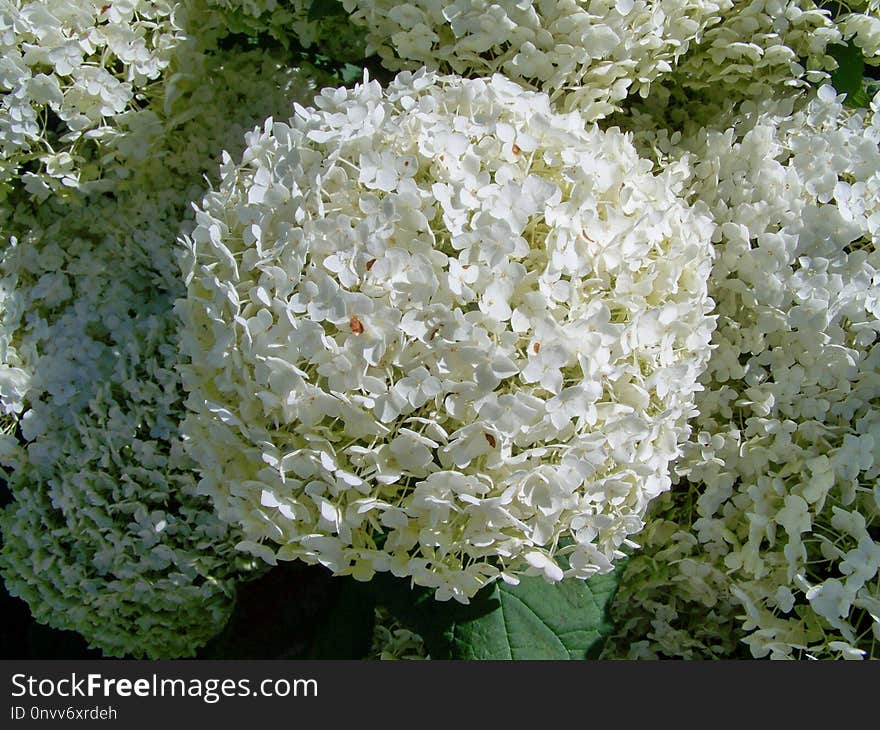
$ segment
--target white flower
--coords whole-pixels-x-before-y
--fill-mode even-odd
[[[525,91],[502,77],[470,81],[423,72],[400,74],[384,92],[376,82],[321,92],[316,109],[299,108],[287,124],[270,119],[251,135],[242,166],[226,166],[220,189],[204,197],[193,233],[183,239],[188,296],[179,306],[186,322],[187,440],[219,514],[241,526],[248,540],[282,559],[301,558],[364,579],[374,570],[389,570],[436,590],[437,598],[464,601],[498,577],[538,571],[551,581],[609,571],[628,535],[640,529],[647,502],[670,485],[666,469],[684,435],[712,327],[705,287],[710,257],[707,220],[679,200],[636,154],[622,133],[588,128],[581,116],[553,114],[547,96]],[[256,225],[277,243],[270,250],[249,232]],[[560,265],[556,250],[575,250],[577,262]],[[650,319],[652,338],[637,334]],[[563,560],[563,537],[575,541]],[[243,458],[227,459],[232,443]],[[686,270],[699,272],[682,287]],[[261,500],[270,491],[278,508]],[[587,163],[602,174],[584,175]]]
[[[849,593],[841,582],[834,579],[829,579],[823,583],[813,587],[806,592],[806,597],[815,611],[821,616],[833,622],[848,615],[854,596]]]
[[[404,3],[390,0],[342,0],[353,21],[366,27],[368,51],[377,51],[388,69],[416,69],[423,65],[436,70],[472,76],[487,76],[497,72],[555,96],[564,92],[566,109],[578,109],[589,121],[609,115],[630,92],[646,96],[653,81],[670,70],[711,25],[735,6],[728,0],[622,0],[613,8],[579,1],[546,3],[529,0],[502,0],[490,3],[483,0],[410,0]]]
[[[714,656],[717,635],[741,637],[755,656],[853,658],[876,650],[877,575],[880,545],[876,537],[877,410],[872,383],[876,383],[878,318],[873,298],[880,276],[876,252],[877,232],[869,221],[876,211],[880,160],[875,111],[849,111],[833,88],[822,86],[813,93],[733,106],[721,100],[722,87],[688,111],[706,122],[690,125],[676,144],[664,148],[690,175],[691,196],[708,204],[716,223],[716,257],[709,289],[719,308],[713,353],[697,399],[696,436],[677,467],[683,478],[677,502],[669,502],[658,517],[700,541],[696,562],[712,576],[718,610],[708,616],[677,551],[656,540],[650,555],[635,559],[632,569],[643,571],[620,600],[643,604],[644,618],[633,608],[632,624],[649,625],[658,604],[674,600],[678,614],[659,623],[672,632],[660,642],[659,654]],[[714,628],[705,634],[699,626],[708,621]],[[645,143],[657,138],[645,127]],[[671,600],[667,586],[677,586]]]
[[[184,397],[179,374],[178,322],[172,303],[183,287],[173,263],[173,245],[182,225],[187,229],[187,199],[213,171],[217,149],[243,147],[242,131],[263,116],[287,108],[291,94],[309,95],[309,85],[299,72],[252,50],[212,58],[193,54],[190,72],[202,79],[194,92],[178,97],[201,112],[184,122],[148,108],[157,125],[161,154],[146,156],[115,184],[112,196],[93,195],[69,205],[54,197],[34,208],[23,202],[3,228],[14,236],[0,250],[0,424],[5,432],[17,417],[22,445],[4,432],[0,451],[12,500],[0,513],[3,538],[0,567],[7,590],[27,602],[35,619],[56,628],[76,631],[106,655],[163,658],[190,656],[223,628],[232,611],[236,585],[265,565],[234,549],[243,536],[213,513],[209,501],[199,494],[192,461],[184,452],[179,427]],[[276,508],[293,514],[291,505],[279,500]],[[116,13],[133,3],[112,3]],[[58,171],[68,162],[59,155]],[[218,417],[232,416],[218,407]]]
[[[173,50],[183,39],[181,29],[174,24],[174,5],[160,0],[145,0],[103,5],[84,0],[28,0],[4,4],[0,21],[0,54],[4,59],[0,76],[0,87],[4,92],[3,105],[10,115],[0,122],[0,158],[4,167],[3,175],[16,172],[20,162],[34,156],[41,164],[27,190],[40,198],[49,190],[57,190],[59,181],[69,188],[80,185],[80,167],[87,163],[86,139],[106,144],[118,133],[112,121],[136,106],[135,91],[156,80],[171,61]],[[52,135],[35,119],[49,110],[64,123],[62,129]],[[63,172],[53,168],[53,160],[62,152],[72,156]]]

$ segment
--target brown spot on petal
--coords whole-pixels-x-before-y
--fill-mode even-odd
[[[374,258],[367,261],[366,266],[366,271],[370,271],[375,263],[376,263],[376,259]]]
[[[515,143],[513,143],[512,147],[512,151],[514,155],[519,155],[522,151],[520,147]]]
[[[350,318],[349,324],[351,332],[355,334],[359,334],[363,333],[364,329],[363,325],[359,319],[356,315],[352,315]]]
[[[541,347],[541,343],[536,341],[533,345],[533,349],[532,347],[534,353],[537,354],[539,353]]]
[[[496,443],[497,443],[495,438],[492,434],[486,433],[484,433],[485,437],[491,448],[496,448]]]
[[[100,10],[100,14],[102,14],[109,10],[111,6],[112,5],[109,4],[102,6]]]
[[[587,229],[582,228],[581,233],[584,238],[589,242],[591,243],[595,243],[595,242],[588,234],[586,230]]]

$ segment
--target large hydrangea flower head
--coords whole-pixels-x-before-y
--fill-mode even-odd
[[[0,0],[0,199],[18,184],[40,201],[76,188],[84,193],[111,190],[157,145],[155,112],[165,101],[167,113],[177,91],[193,76],[192,62],[205,52],[215,54],[230,34],[238,31],[251,36],[266,34],[286,43],[295,34],[303,46],[327,47],[356,59],[364,54],[361,32],[341,17],[319,22],[309,21],[307,2],[200,0],[182,3],[165,0],[127,0],[115,3],[89,0]]]
[[[29,377],[18,434],[1,436],[0,461],[12,502],[0,511],[0,573],[9,593],[27,602],[35,619],[56,628],[76,631],[106,655],[163,658],[192,654],[222,628],[231,614],[237,582],[251,575],[256,566],[234,553],[235,532],[213,515],[206,500],[197,496],[192,462],[182,451],[178,426],[182,402],[177,372],[176,324],[167,297],[151,291],[149,277],[155,241],[173,241],[177,226],[160,204],[141,195],[139,212],[132,216],[131,200],[93,200],[78,210],[69,209],[46,227],[36,217],[29,237],[6,247],[0,260],[4,270],[16,270],[19,282],[35,278],[37,283],[15,290],[26,312],[14,339]]]
[[[681,61],[678,82],[689,88],[705,90],[723,87],[729,96],[760,98],[776,96],[792,87],[806,88],[808,84],[827,81],[836,64],[829,51],[845,38],[828,10],[809,0],[737,0],[730,11],[724,14],[721,21],[705,31],[700,46]]]
[[[842,44],[851,43],[858,48],[866,63],[876,66],[880,61],[880,17],[877,0],[854,0],[850,2],[818,3],[813,0],[735,0],[730,8],[721,14],[720,19],[705,30],[698,45],[689,50],[677,67],[677,77],[664,77],[672,89],[679,87],[711,94],[721,88],[728,100],[738,98],[766,99],[827,83],[831,80],[831,72],[838,68],[838,57]]]
[[[163,0],[131,0],[109,3],[86,0],[3,0],[0,5],[0,183],[8,184],[19,176],[29,192],[45,199],[50,191],[77,186],[94,174],[82,169],[90,159],[89,145],[105,145],[115,134],[114,120],[140,108],[148,88],[164,72],[184,34],[174,19],[177,4]]]
[[[180,304],[189,363],[183,368],[191,412],[183,426],[189,450],[201,467],[200,490],[212,497],[221,517],[239,524],[247,537],[239,547],[270,560],[300,558],[364,580],[386,570],[463,602],[497,577],[513,582],[523,572],[555,581],[609,571],[628,535],[639,531],[648,501],[669,487],[667,469],[686,433],[696,381],[706,361],[713,322],[705,288],[710,266],[710,223],[676,196],[673,174],[654,175],[622,132],[585,125],[582,115],[554,113],[547,95],[526,91],[503,77],[471,80],[422,72],[402,72],[385,91],[375,82],[321,92],[314,109],[299,107],[287,124],[271,120],[250,135],[241,166],[226,157],[219,189],[206,195],[181,253],[189,295]]]
[[[342,0],[353,21],[366,25],[368,50],[377,52],[388,69],[414,69],[423,64],[438,70],[472,76],[487,76],[497,72],[563,99],[567,109],[576,108],[593,120],[611,113],[629,93],[647,94],[652,82],[671,69],[692,44],[734,4],[729,0],[552,0],[412,0],[402,3],[395,0]]]

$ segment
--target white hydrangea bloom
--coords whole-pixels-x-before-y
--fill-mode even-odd
[[[8,480],[15,501],[0,513],[4,542],[0,565],[8,592],[27,601],[34,619],[56,628],[75,630],[106,655],[163,658],[190,655],[223,627],[231,612],[236,584],[258,567],[234,555],[235,536],[196,495],[196,484],[176,433],[179,399],[172,321],[155,316],[143,317],[127,340],[121,358],[106,352],[101,363],[108,381],[91,389],[89,409],[78,413],[73,427],[62,430],[53,425],[61,407],[52,405],[31,409],[21,427],[31,442],[15,464],[15,454],[3,453],[4,462],[15,467]]]
[[[735,92],[741,95],[770,97],[779,93],[779,86],[804,87],[810,82],[818,82],[828,78],[828,70],[835,68],[837,63],[828,54],[828,47],[843,40],[842,32],[832,20],[828,11],[811,0],[736,0],[731,9],[723,14],[721,22],[706,30],[699,45],[680,65],[680,82],[693,88],[708,89],[718,86],[726,87],[728,94]]]
[[[638,537],[640,549],[630,557],[611,606],[611,615],[615,621],[615,631],[603,648],[602,659],[654,659],[666,657],[689,659],[729,658],[748,654],[740,643],[746,634],[735,617],[742,612],[730,593],[731,583],[725,567],[706,559],[698,539],[689,529],[689,515],[694,511],[695,489],[684,489],[679,485],[652,502],[644,531]]]
[[[183,35],[174,18],[176,3],[164,0],[128,0],[124,2],[101,2],[97,0],[0,0],[0,185],[12,183],[23,165],[29,166],[23,177],[27,190],[41,199],[60,187],[77,187],[81,181],[82,162],[90,156],[88,145],[99,144],[114,134],[113,119],[140,106],[144,89],[161,75]]]
[[[880,64],[880,3],[876,0],[852,0],[847,3],[840,3],[840,12],[836,19],[844,38],[852,38],[854,42],[862,51],[866,61],[873,65]]]
[[[366,24],[368,49],[379,53],[385,65],[393,70],[423,66],[465,75],[487,76],[497,72],[556,96],[563,95],[566,109],[578,108],[590,121],[607,115],[631,92],[646,96],[652,82],[672,67],[719,17],[733,5],[732,0],[548,0],[411,0],[402,3],[395,0],[343,0],[344,7],[352,13],[352,21]]]
[[[241,30],[254,34],[270,33],[282,40],[301,33],[303,45],[326,43],[338,52],[348,51],[353,58],[364,55],[361,34],[342,16],[319,22],[307,21],[309,3],[237,2],[230,0],[194,0],[184,3],[167,0],[129,0],[113,3],[96,0],[0,0],[0,220],[8,214],[1,205],[8,189],[17,184],[40,201],[75,189],[87,192],[112,191],[154,144],[156,102],[175,98],[169,93],[194,75],[188,63],[204,50],[216,51],[222,39],[231,33],[236,10],[249,20]],[[133,128],[141,134],[136,143],[131,135]]]
[[[832,88],[824,85],[807,103],[794,99],[743,105],[714,129],[685,134],[681,144],[700,161],[694,168],[692,194],[709,204],[717,224],[717,252],[710,287],[719,315],[713,353],[699,396],[695,435],[679,468],[692,489],[677,511],[665,515],[698,547],[689,554],[702,572],[711,575],[721,616],[730,621],[732,603],[745,615],[727,633],[743,635],[754,657],[874,657],[880,633],[880,537],[880,492],[875,485],[880,469],[877,402],[880,269],[877,246],[880,229],[880,97],[874,99],[871,110],[847,111]],[[692,582],[674,579],[682,631],[705,624],[705,596],[694,595]],[[648,556],[632,566],[643,574],[644,609],[670,599],[665,586],[661,595],[652,587]],[[684,653],[687,642],[663,648],[665,654]],[[622,600],[640,593],[632,587]],[[620,612],[634,611],[635,600]]]
[[[262,567],[233,548],[242,537],[214,515],[206,498],[198,496],[194,465],[183,451],[178,426],[184,408],[179,373],[178,323],[172,306],[182,287],[172,253],[190,195],[203,195],[202,174],[211,169],[219,148],[243,149],[243,131],[265,115],[288,109],[290,97],[308,99],[314,88],[300,73],[258,51],[189,58],[189,76],[167,91],[168,112],[147,110],[157,122],[159,143],[112,195],[91,195],[77,205],[51,200],[32,210],[20,205],[10,224],[19,234],[0,253],[3,277],[2,330],[28,379],[18,391],[0,390],[4,412],[25,409],[19,424],[24,446],[4,438],[0,453],[14,501],[2,513],[3,546],[0,567],[9,592],[27,601],[35,618],[54,627],[76,631],[109,656],[173,657],[190,655],[223,627],[231,611],[237,583]]]
[[[231,610],[236,580],[254,568],[231,553],[235,540],[196,494],[196,484],[177,432],[181,401],[177,365],[176,327],[167,293],[157,296],[150,285],[151,247],[167,248],[178,227],[172,214],[141,197],[137,216],[127,207],[135,201],[124,196],[117,202],[95,200],[41,230],[36,219],[32,233],[4,252],[3,269],[17,271],[20,289],[15,294],[27,303],[16,339],[31,376],[20,427],[26,445],[3,450],[3,461],[12,469],[7,478],[14,500],[0,515],[4,539],[0,565],[8,592],[27,601],[36,620],[58,628],[75,630],[106,654],[163,657],[189,655],[223,626]]]
[[[30,383],[29,373],[17,351],[13,335],[16,324],[22,317],[21,307],[22,303],[16,292],[16,278],[15,274],[0,278],[0,418],[8,419],[13,425],[24,409],[24,398]]]
[[[713,326],[705,285],[710,266],[709,221],[680,202],[673,176],[653,175],[622,132],[586,126],[581,115],[553,113],[549,99],[498,76],[482,81],[421,72],[400,74],[384,93],[376,82],[321,92],[314,109],[301,107],[287,124],[271,120],[250,135],[241,166],[226,157],[220,188],[205,197],[181,256],[189,294],[179,305],[185,324],[183,344],[193,362],[183,369],[191,412],[182,428],[201,471],[200,491],[211,496],[221,517],[241,526],[246,538],[239,547],[269,560],[303,559],[364,580],[386,570],[463,602],[497,577],[514,582],[518,573],[541,574],[551,581],[608,572],[630,534],[639,531],[648,502],[669,487],[668,463],[678,455]]]

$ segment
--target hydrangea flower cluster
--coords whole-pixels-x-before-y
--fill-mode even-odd
[[[843,38],[853,40],[854,44],[861,49],[867,63],[874,65],[880,64],[880,2],[876,0],[854,0],[848,3],[840,3],[841,11],[834,20],[840,27]]]
[[[741,641],[747,636],[740,619],[742,611],[731,595],[731,581],[723,564],[706,557],[699,540],[692,530],[692,521],[698,518],[695,504],[700,495],[697,486],[680,483],[651,503],[644,530],[637,537],[639,548],[629,559],[610,610],[616,629],[603,648],[602,659],[654,659],[663,658],[698,659],[726,659],[750,656]]]
[[[197,495],[194,465],[183,451],[179,429],[184,400],[179,375],[178,323],[172,306],[182,287],[173,257],[173,245],[185,216],[185,201],[203,190],[198,178],[211,168],[220,148],[241,152],[244,130],[263,117],[288,108],[290,98],[309,98],[313,82],[258,51],[189,58],[190,75],[203,74],[190,91],[177,86],[168,90],[168,112],[148,111],[159,126],[160,153],[148,157],[112,195],[89,195],[78,204],[52,200],[35,209],[21,204],[11,222],[20,233],[2,251],[2,332],[17,360],[5,363],[0,403],[9,415],[21,413],[19,437],[4,435],[0,453],[14,501],[2,513],[3,546],[0,565],[8,591],[27,601],[35,618],[54,627],[75,630],[109,656],[175,657],[191,655],[224,626],[231,612],[237,583],[261,569],[253,559],[233,550],[241,536],[214,515],[207,500]],[[143,139],[134,131],[126,142],[136,146]],[[190,112],[188,121],[179,121],[182,109]]]
[[[591,121],[609,115],[629,93],[647,94],[653,81],[671,68],[733,4],[732,0],[567,0],[548,2],[541,0],[445,0],[441,2],[425,0],[343,0],[344,7],[352,13],[352,21],[366,24],[368,49],[379,53],[388,69],[415,69],[424,64],[442,71],[481,76],[497,73],[562,98],[565,109],[577,109]]]
[[[828,4],[818,4],[810,0],[736,0],[731,7],[721,13],[717,22],[708,24],[697,45],[693,45],[673,72],[662,77],[667,86],[654,96],[685,89],[712,92],[719,87],[724,87],[726,96],[740,98],[768,98],[798,88],[802,89],[827,83],[838,64],[833,54],[845,43],[852,42],[861,52],[867,64],[880,64],[880,20],[875,0]]]
[[[114,120],[140,108],[145,89],[161,75],[183,35],[174,20],[175,3],[164,0],[128,0],[113,3],[90,0],[4,0],[0,5],[0,90],[3,94],[0,118],[0,186],[7,187],[19,178],[29,192],[42,198],[63,186],[75,187],[93,174],[82,167],[99,159],[93,147],[105,145],[115,133]]]
[[[784,85],[801,87],[826,80],[837,63],[828,52],[833,45],[852,39],[870,63],[880,63],[880,22],[876,0],[839,3],[834,18],[828,8],[811,0],[610,0],[585,2],[570,0],[564,2],[463,0],[397,2],[392,0],[342,0],[353,22],[366,25],[368,50],[378,52],[389,69],[417,68],[422,65],[466,75],[488,75],[499,71],[517,81],[548,92],[566,109],[577,108],[590,119],[600,119],[615,111],[629,94],[647,96],[653,83],[678,67],[675,84],[703,90],[721,84],[741,96],[767,95]]]
[[[233,554],[227,528],[197,499],[192,467],[182,451],[177,425],[181,399],[175,342],[176,328],[167,294],[164,301],[149,290],[150,248],[173,240],[177,226],[147,201],[139,201],[140,214],[157,220],[131,220],[135,201],[127,196],[120,201],[95,201],[42,230],[37,229],[4,252],[3,269],[15,270],[20,280],[34,280],[20,306],[24,313],[17,336],[30,373],[26,410],[20,424],[24,447],[9,438],[4,442],[3,461],[12,468],[7,482],[15,500],[0,517],[4,538],[0,566],[9,592],[27,600],[36,619],[55,627],[75,630],[108,655],[186,656],[223,626],[231,609],[235,578],[250,568]]]
[[[13,431],[18,418],[24,410],[24,396],[27,391],[30,379],[25,363],[17,351],[14,335],[15,325],[11,323],[20,320],[23,313],[18,305],[21,299],[17,289],[18,283],[16,275],[12,274],[0,278],[0,341],[0,423],[4,424],[0,429],[5,433]]]
[[[880,95],[867,111],[849,112],[831,87],[824,85],[807,103],[791,100],[744,105],[714,128],[687,135],[681,147],[704,162],[695,165],[691,193],[709,204],[719,229],[710,291],[718,304],[718,327],[695,423],[695,436],[678,468],[691,489],[675,509],[668,508],[652,529],[655,555],[635,559],[619,600],[630,627],[647,625],[646,609],[655,616],[649,638],[632,651],[678,655],[717,653],[718,636],[741,635],[755,657],[874,657],[880,634],[880,536],[878,380],[880,265],[876,247],[880,230]],[[669,585],[677,586],[677,600],[670,601]],[[700,637],[697,626],[716,626]],[[671,573],[661,586],[658,572]]]
[[[555,114],[546,95],[524,90],[506,79],[470,80],[403,71],[384,91],[376,82],[321,92],[314,108],[299,108],[287,124],[271,120],[250,135],[241,166],[226,158],[219,189],[204,197],[182,261],[189,294],[181,304],[184,346],[193,361],[183,373],[192,411],[182,427],[201,472],[200,491],[211,496],[221,517],[239,525],[247,538],[240,547],[268,560],[301,558],[362,579],[388,570],[463,602],[496,578],[514,582],[518,573],[543,574],[550,582],[607,572],[631,533],[639,531],[648,502],[669,487],[668,464],[679,452],[713,326],[705,285],[711,261],[709,219],[680,202],[674,176],[653,175],[622,132],[587,126],[579,113]]]
[[[294,32],[303,46],[330,47],[335,54],[346,48],[353,59],[364,56],[361,35],[344,17],[335,16],[316,22],[307,20],[310,3],[299,0],[290,6],[273,2],[236,2],[232,0],[194,0],[185,4],[163,0],[128,0],[124,2],[20,0],[0,3],[0,91],[3,95],[0,119],[0,220],[10,214],[1,204],[15,183],[40,200],[75,189],[86,192],[113,191],[158,144],[150,134],[162,134],[156,116],[157,107],[167,110],[193,80],[205,78],[190,65],[203,66],[203,52],[216,52],[222,40],[235,29],[268,34],[286,43]],[[271,60],[265,53],[261,65]]]
[[[719,22],[706,30],[699,47],[682,61],[677,80],[691,88],[706,89],[721,85],[743,97],[772,95],[785,86],[805,87],[807,83],[828,80],[828,71],[836,67],[836,62],[828,53],[829,46],[844,40],[840,28],[832,21],[828,10],[819,7],[811,0],[738,0]]]
[[[278,560],[300,559],[364,581],[385,570],[464,603],[492,581],[587,579],[632,552],[613,610],[619,626],[605,657],[877,658],[880,645],[880,257],[880,93],[866,110],[871,81],[848,104],[828,85],[839,59],[880,65],[880,1],[817,3],[811,0],[340,0],[340,4],[307,0],[0,0],[0,461],[11,501],[0,513],[0,571],[9,592],[26,599],[36,620],[79,633],[110,656],[190,656],[226,624],[240,583]],[[307,48],[326,69],[375,53],[396,79],[347,89],[306,63]],[[374,658],[424,658],[424,642],[380,611],[373,636]]]
[[[228,526],[217,520],[196,495],[192,467],[181,449],[176,425],[180,396],[176,372],[172,321],[152,314],[132,324],[136,330],[127,336],[121,356],[104,355],[107,382],[93,387],[88,409],[77,414],[74,426],[65,431],[45,423],[59,412],[59,406],[32,409],[22,425],[30,445],[19,453],[5,449],[4,462],[14,468],[9,483],[15,501],[0,514],[4,542],[0,563],[8,592],[27,601],[35,619],[57,628],[75,630],[109,656],[173,657],[190,655],[223,627],[231,613],[236,583],[258,567],[233,552],[235,541]],[[90,350],[98,350],[96,342],[87,340]]]

